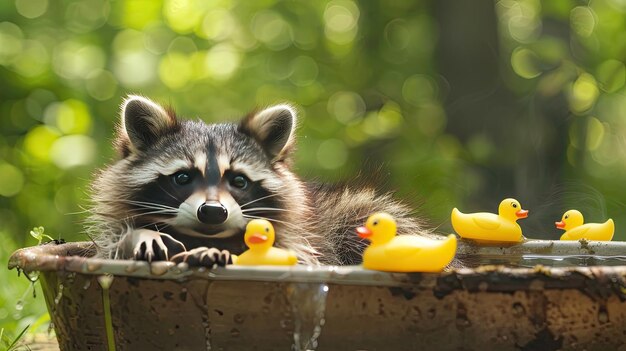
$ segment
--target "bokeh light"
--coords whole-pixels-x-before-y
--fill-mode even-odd
[[[325,32],[327,39],[336,44],[343,45],[351,43],[355,38],[358,32],[358,23],[360,15],[360,11],[358,7],[353,1],[345,0],[334,0],[329,2],[326,6],[324,13]]]
[[[24,184],[24,177],[21,171],[16,167],[10,164],[2,163],[0,166],[0,179],[4,179],[0,184],[0,196],[9,197],[13,196],[17,194],[21,191]]]
[[[43,15],[47,10],[49,5],[47,0],[16,0],[15,5],[17,12],[21,15],[29,19],[33,19]]]

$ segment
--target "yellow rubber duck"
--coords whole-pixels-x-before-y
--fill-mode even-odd
[[[253,219],[247,225],[244,240],[249,249],[234,259],[234,265],[293,265],[297,264],[297,257],[292,251],[273,247],[275,239],[275,234],[273,226],[269,221],[261,219]]]
[[[561,236],[560,240],[578,240],[582,239],[600,241],[608,241],[612,240],[615,228],[613,220],[609,219],[603,223],[592,223],[584,224],[584,218],[581,212],[574,210],[570,210],[565,212],[560,222],[555,222],[556,228],[567,231]]]
[[[471,239],[479,241],[515,242],[523,241],[523,237],[521,227],[515,222],[519,219],[526,218],[529,211],[523,210],[520,204],[517,200],[511,198],[507,198],[500,203],[497,215],[483,212],[479,213],[464,214],[456,208],[452,209],[451,220],[454,229],[462,238]]]
[[[391,215],[384,213],[376,213],[369,217],[364,227],[357,228],[357,235],[370,241],[371,245],[366,248],[363,255],[363,267],[372,270],[396,272],[439,272],[451,262],[456,253],[457,241],[455,235],[451,234],[444,240],[432,240],[415,236],[396,236],[396,223]]]

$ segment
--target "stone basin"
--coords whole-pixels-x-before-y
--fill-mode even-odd
[[[623,243],[574,242],[570,243],[534,241],[510,246],[484,246],[462,241],[457,256],[467,268],[453,268],[441,273],[388,273],[365,270],[357,266],[285,267],[230,267],[213,269],[193,268],[168,262],[153,263],[92,258],[95,248],[89,243],[49,244],[17,250],[10,258],[9,267],[32,273],[38,271],[46,302],[61,350],[105,350],[114,345],[116,350],[307,350],[469,350],[486,349],[509,350],[622,350],[626,348],[626,265],[598,265],[551,267],[543,265],[530,266],[535,256],[542,256],[545,262],[564,262],[559,257],[588,257],[587,262],[621,262],[626,249]]]

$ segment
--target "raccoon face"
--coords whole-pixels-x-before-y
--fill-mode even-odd
[[[254,218],[264,218],[280,222],[292,191],[289,184],[290,173],[288,163],[293,148],[296,119],[294,110],[286,105],[278,105],[250,115],[238,124],[208,124],[198,121],[179,121],[174,113],[143,97],[131,96],[122,105],[121,123],[115,144],[123,159],[113,166],[118,188],[124,189],[112,201],[118,201],[135,228],[143,227],[197,237],[227,238],[242,234],[248,221]]]

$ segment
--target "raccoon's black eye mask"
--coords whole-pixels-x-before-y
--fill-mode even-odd
[[[203,178],[199,175],[197,170],[180,170],[170,176],[171,179],[174,185],[179,186],[185,186],[194,183],[195,180]],[[230,186],[240,190],[244,190],[248,189],[252,182],[245,174],[238,172],[232,172],[228,171],[224,176],[227,180]]]
[[[171,181],[172,184],[176,187],[182,187],[194,184],[198,185],[201,181],[202,177],[199,171],[195,169],[182,169],[170,175],[163,175],[160,177],[168,177]]]

